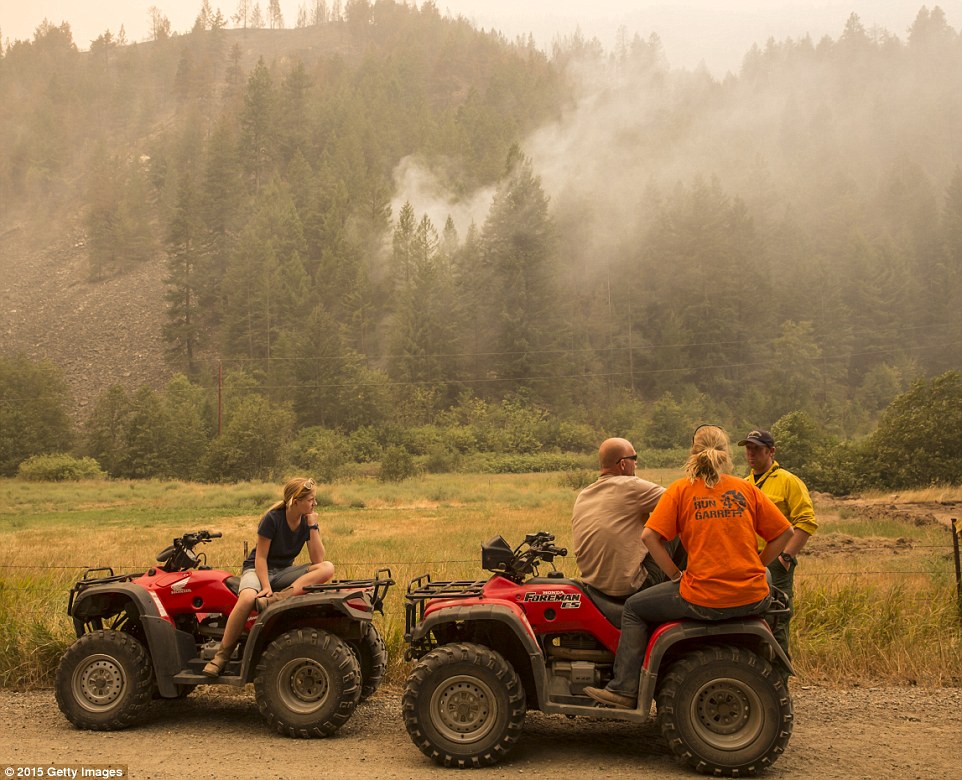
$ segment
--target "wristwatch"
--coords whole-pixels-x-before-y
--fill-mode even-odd
[[[319,525],[317,524],[311,524],[313,525],[308,525],[308,529],[309,531],[314,530],[319,531]]]
[[[782,552],[779,556],[780,559],[789,565],[793,565],[797,564],[797,558],[796,558],[790,554]]]

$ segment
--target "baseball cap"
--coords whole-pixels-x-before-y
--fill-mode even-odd
[[[749,443],[752,443],[771,448],[775,446],[775,442],[770,432],[756,429],[747,434],[745,438],[737,442],[737,446],[744,446]]]

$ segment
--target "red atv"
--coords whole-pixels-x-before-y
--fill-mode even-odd
[[[389,570],[381,569],[369,580],[337,580],[308,588],[309,593],[277,603],[259,614],[252,613],[234,656],[219,678],[204,676],[201,668],[213,656],[236,598],[239,578],[226,571],[210,569],[203,553],[195,553],[194,548],[222,535],[202,530],[180,536],[156,557],[160,565],[143,573],[115,575],[112,569],[88,569],[71,590],[68,607],[78,639],[62,656],[56,675],[56,698],[61,711],[77,728],[112,731],[137,724],[152,699],[185,697],[199,684],[243,685],[253,681],[258,709],[273,729],[291,737],[324,737],[333,733],[350,718],[358,702],[374,693],[387,667],[386,647],[372,620],[374,610],[381,611],[389,587],[394,584]],[[304,572],[297,570],[271,584],[278,592]]]
[[[785,749],[793,727],[793,707],[784,679],[793,671],[764,617],[708,622],[681,620],[663,624],[652,633],[642,669],[637,707],[629,711],[599,706],[584,693],[585,686],[603,687],[611,677],[623,604],[554,569],[554,557],[567,555],[547,532],[530,535],[514,551],[500,535],[482,545],[482,568],[494,573],[490,580],[435,582],[426,574],[410,582],[406,596],[406,656],[419,660],[408,678],[402,705],[406,727],[417,748],[441,765],[462,768],[495,764],[505,756],[521,735],[526,710],[642,723],[650,720],[653,700],[661,730],[672,752],[702,773],[741,776],[769,767]],[[546,576],[537,576],[541,561],[553,566]],[[765,617],[773,620],[786,611],[781,604]]]

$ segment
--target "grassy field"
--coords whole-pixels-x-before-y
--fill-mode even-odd
[[[42,687],[50,684],[60,654],[74,637],[65,611],[68,589],[87,567],[112,566],[116,572],[144,571],[175,535],[202,528],[221,531],[225,536],[204,547],[210,565],[238,572],[246,544],[253,544],[257,520],[281,490],[275,485],[258,483],[224,486],[152,481],[137,482],[36,483],[0,479],[0,687]],[[832,506],[817,506],[822,525],[799,569],[793,641],[801,682],[840,684],[888,682],[929,685],[961,685],[962,651],[949,533],[945,527]],[[403,678],[403,589],[409,579],[429,571],[435,579],[481,578],[480,543],[499,533],[514,545],[528,532],[546,530],[570,547],[570,510],[576,494],[569,477],[558,474],[525,475],[429,475],[392,485],[365,478],[321,487],[319,494],[322,534],[339,578],[369,577],[377,568],[390,567],[398,584],[389,597],[381,624],[392,656],[391,677]],[[667,485],[677,471],[646,471],[646,477]],[[570,576],[578,575],[572,555],[558,564]]]

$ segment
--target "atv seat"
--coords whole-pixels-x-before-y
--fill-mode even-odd
[[[237,595],[239,591],[240,577],[235,575],[227,578],[224,582],[225,586],[234,594]]]
[[[578,581],[579,587],[584,591],[599,610],[614,626],[620,628],[625,602],[629,596],[628,595],[619,597],[611,596],[595,588],[584,582]]]

